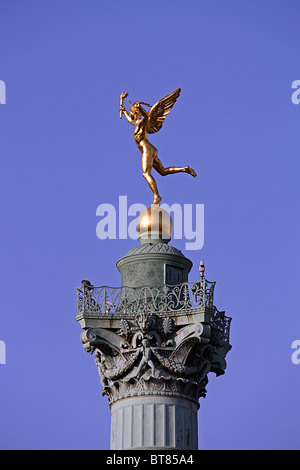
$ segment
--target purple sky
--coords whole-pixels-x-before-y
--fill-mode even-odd
[[[0,364],[0,449],[109,449],[110,413],[106,397],[102,397],[98,373],[92,357],[83,350],[80,339],[81,328],[75,319],[77,306],[76,289],[84,278],[96,285],[120,286],[116,261],[137,244],[134,240],[99,240],[96,235],[96,208],[103,203],[118,205],[119,195],[127,195],[129,203],[151,204],[151,193],[141,173],[141,158],[132,137],[132,127],[118,115],[119,93],[128,90],[130,99],[154,102],[181,86],[181,95],[161,131],[151,137],[165,166],[190,164],[198,174],[196,181],[183,174],[156,178],[165,203],[205,204],[205,244],[200,251],[184,251],[185,240],[171,240],[193,263],[190,280],[198,280],[199,260],[205,260],[207,279],[216,281],[215,305],[232,317],[231,338],[232,349],[227,358],[227,373],[219,379],[210,373],[206,399],[200,399],[199,422],[199,446],[203,449],[300,449],[299,408],[300,365],[292,364],[292,342],[300,338],[299,290],[299,150],[300,105],[292,104],[292,81],[300,79],[299,59],[300,41],[299,28],[300,6],[296,0],[258,1],[207,0],[131,2],[90,0],[0,0],[0,79],[6,83],[6,104],[0,106],[1,202],[1,282],[0,339],[6,343],[6,364]]]

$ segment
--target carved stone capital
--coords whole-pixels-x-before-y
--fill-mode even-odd
[[[193,315],[189,315],[191,322],[184,325],[176,324],[172,318],[166,316],[162,317],[154,313],[141,312],[129,320],[124,318],[119,321],[119,328],[89,328],[83,332],[81,337],[85,350],[95,354],[95,362],[97,366],[103,388],[103,395],[108,395],[109,405],[122,398],[145,395],[155,395],[176,396],[188,399],[198,404],[199,397],[206,397],[207,374],[212,371],[219,375],[223,373],[226,367],[225,357],[230,347],[223,342],[219,336],[216,328],[212,329],[210,325],[193,320]]]

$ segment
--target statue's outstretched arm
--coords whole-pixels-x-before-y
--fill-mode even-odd
[[[126,109],[123,105],[120,105],[119,108],[119,110],[123,113],[127,120],[130,124],[134,124],[134,121],[130,116]]]
[[[128,96],[128,92],[123,92],[120,96],[120,105],[119,103],[120,119],[121,119],[123,114],[124,114],[126,118],[129,123],[134,124],[134,120],[131,118],[130,114],[129,114],[124,106],[124,99]]]

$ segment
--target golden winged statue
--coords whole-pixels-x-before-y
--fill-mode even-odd
[[[153,203],[159,205],[162,199],[158,192],[156,181],[151,174],[152,167],[161,175],[164,176],[175,173],[184,172],[196,177],[195,171],[188,166],[182,167],[172,167],[164,168],[158,157],[158,151],[148,140],[147,135],[158,132],[161,128],[167,115],[168,115],[180,94],[181,89],[179,88],[163,98],[151,107],[149,104],[139,101],[133,103],[129,100],[130,103],[129,114],[126,110],[123,103],[128,94],[123,92],[120,96],[120,106],[119,104],[120,118],[124,114],[128,122],[134,126],[134,139],[142,155],[142,169],[144,178],[146,179],[153,193],[154,198]],[[151,108],[148,112],[142,107],[142,104]]]

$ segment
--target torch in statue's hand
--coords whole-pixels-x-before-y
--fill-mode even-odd
[[[124,108],[123,105],[124,99],[128,96],[128,92],[123,92],[120,96],[120,107],[119,105],[120,113],[120,120],[122,117],[123,112]]]

